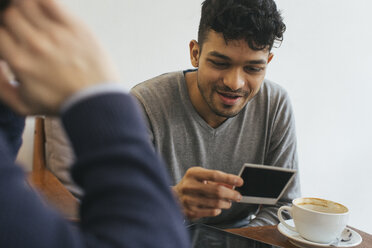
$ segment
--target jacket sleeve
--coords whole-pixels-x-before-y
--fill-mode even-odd
[[[14,113],[6,106],[0,102],[0,128],[3,133],[3,137],[5,142],[0,145],[0,150],[8,150],[13,160],[16,158],[17,154],[22,143],[22,136],[25,124],[25,118]]]
[[[130,92],[137,101],[140,107],[141,111],[142,114],[146,124],[147,129],[148,137],[151,143],[153,144],[155,150],[155,140],[151,121],[148,113],[144,103],[143,99],[139,93],[137,93],[135,89],[132,89]]]
[[[249,225],[250,226],[275,225],[279,223],[277,215],[277,212],[280,206],[285,205],[289,205],[293,199],[300,197],[301,192],[298,167],[297,146],[294,115],[291,104],[287,93],[285,93],[276,104],[274,118],[272,122],[273,124],[270,131],[271,135],[270,136],[269,148],[265,157],[265,164],[295,170],[297,171],[295,178],[290,184],[286,191],[276,205],[272,206],[268,206],[264,205],[260,206],[260,209],[256,216]]]
[[[118,93],[112,93],[88,98],[76,104],[63,114],[62,119],[75,151],[77,159],[72,169],[73,177],[85,191],[80,208],[80,222],[78,226],[68,223],[53,210],[49,209],[39,200],[39,196],[30,189],[25,182],[23,172],[14,165],[12,159],[7,150],[0,151],[0,210],[0,222],[5,227],[0,234],[0,247],[27,247],[31,248],[72,247],[189,247],[188,237],[182,222],[182,217],[177,205],[168,187],[168,179],[160,160],[151,147],[146,134],[146,129],[134,100],[129,95]],[[0,129],[0,144],[7,147],[7,140],[4,136],[4,131]]]

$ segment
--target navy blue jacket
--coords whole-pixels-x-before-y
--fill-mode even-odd
[[[148,141],[146,129],[135,101],[128,94],[112,93],[86,99],[76,104],[63,114],[62,119],[73,146],[77,159],[72,169],[72,175],[77,184],[84,189],[85,193],[80,206],[80,222],[77,227],[69,223],[53,210],[47,207],[38,199],[39,197],[25,182],[24,174],[20,168],[14,165],[14,157],[20,145],[20,134],[23,128],[23,120],[6,116],[15,116],[6,108],[0,105],[0,167],[0,247],[19,248],[51,248],[98,247],[161,247],[178,248],[189,247],[189,240],[183,222],[182,216],[170,190],[169,183],[163,163],[155,153]]]
[[[2,134],[5,142],[0,142],[0,152],[5,150],[10,152],[9,156],[10,155],[14,160],[22,143],[22,134],[24,129],[25,123],[25,118],[20,116],[9,110],[9,108],[4,105],[0,102],[0,131]],[[1,162],[1,157],[0,160]]]

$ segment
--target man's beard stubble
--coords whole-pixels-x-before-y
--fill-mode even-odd
[[[214,84],[211,90],[211,94],[207,97],[206,93],[200,83],[199,79],[197,79],[197,85],[201,95],[208,106],[212,112],[218,116],[226,118],[230,118],[234,117],[240,113],[244,108],[246,104],[240,109],[231,113],[225,113],[220,111],[214,106],[213,101],[213,95],[214,91],[217,95],[218,93],[219,92],[230,93],[239,94],[242,98],[247,99],[249,96],[250,92],[241,89],[235,90],[235,91],[224,85],[223,86],[219,86],[216,84]],[[225,105],[224,106],[225,109],[233,108],[235,106]]]

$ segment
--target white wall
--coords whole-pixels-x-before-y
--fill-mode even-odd
[[[280,83],[289,91],[295,110],[299,146],[300,170],[302,185],[302,192],[304,196],[318,196],[336,200],[345,204],[351,209],[350,225],[372,233],[371,197],[372,183],[372,164],[371,160],[372,148],[371,142],[372,138],[372,99],[370,95],[372,91],[372,52],[368,45],[372,38],[372,33],[370,27],[372,20],[370,13],[372,2],[367,0],[350,1],[346,0],[314,0],[310,1],[300,0],[277,0],[278,7],[282,9],[287,25],[285,40],[281,48],[275,50],[276,57],[269,70],[268,77]]]
[[[274,49],[275,56],[270,65],[268,78],[281,84],[289,91],[295,111],[299,145],[300,171],[303,195],[329,198],[346,204],[351,210],[350,225],[372,234],[371,211],[372,201],[369,190],[372,190],[372,164],[370,160],[372,152],[372,116],[372,97],[368,97],[372,89],[372,52],[368,45],[372,38],[372,32],[368,25],[372,22],[370,11],[372,4],[369,0],[311,0],[277,0],[278,7],[282,10],[287,26],[284,42],[280,49]],[[201,0],[129,0],[125,1],[113,0],[98,1],[86,0],[64,0],[64,2],[86,21],[100,37],[117,64],[122,74],[123,83],[129,88],[139,82],[164,72],[189,68],[188,49],[189,40],[196,38]],[[22,161],[31,161],[31,157],[25,156]],[[30,146],[31,142],[26,139],[26,146]],[[29,129],[26,133],[31,134]]]

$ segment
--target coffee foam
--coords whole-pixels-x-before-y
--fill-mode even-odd
[[[336,214],[340,214],[347,213],[348,209],[344,206],[340,204],[335,202],[317,198],[302,198],[301,201],[297,202],[296,203],[297,206],[314,211],[318,212]]]

